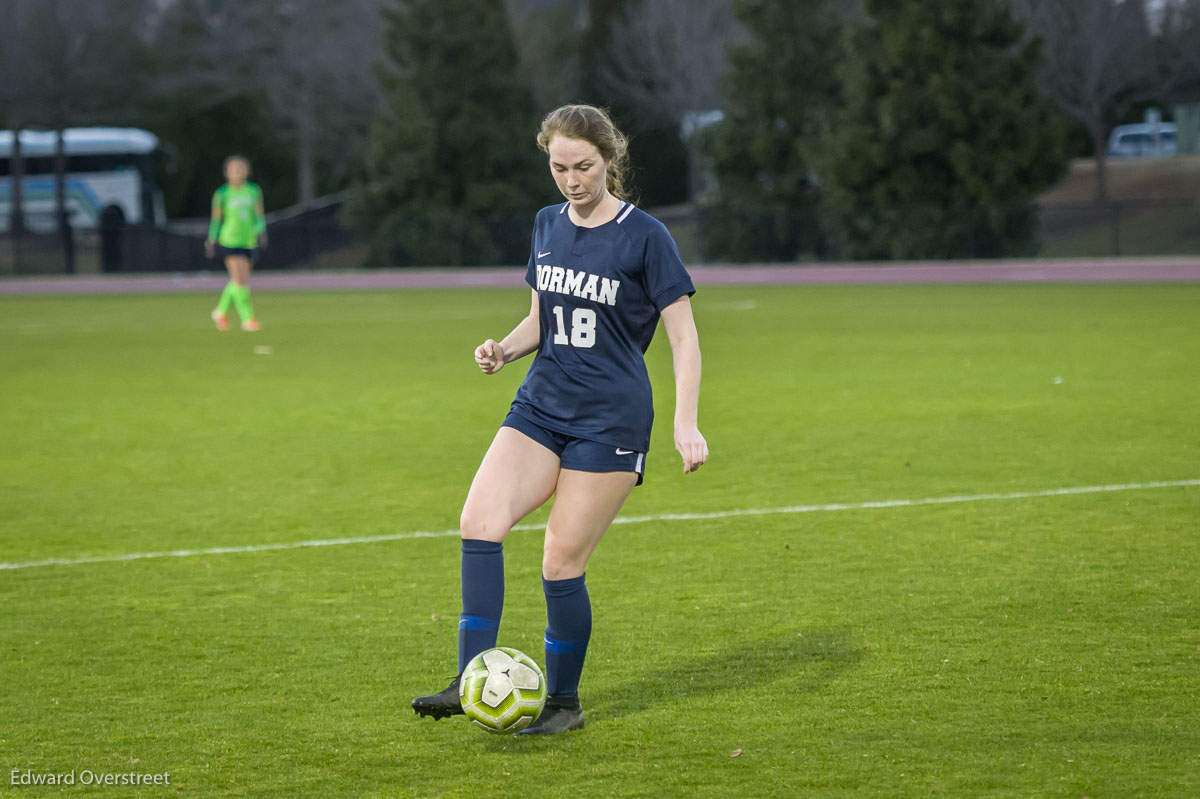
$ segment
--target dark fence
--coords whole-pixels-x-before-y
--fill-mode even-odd
[[[1030,227],[1033,236],[1024,249],[1028,256],[1046,258],[1200,255],[1200,197],[1189,200],[1127,200],[1073,204],[1045,204],[1038,206]],[[805,214],[781,209],[739,209],[724,218],[714,219],[711,210],[680,206],[656,214],[672,231],[686,260],[726,261],[795,260],[837,261],[848,257],[823,235],[819,212]],[[959,238],[953,257],[966,259],[995,257],[993,242],[971,235],[971,216],[983,216],[986,209],[971,209],[951,221],[968,232]],[[913,219],[915,214],[864,209],[863,216],[879,215]],[[781,256],[771,250],[773,245],[781,252],[803,254]]]
[[[1172,200],[1126,201],[1102,203],[1043,205],[1040,209],[1039,255],[1047,257],[1121,256],[1181,255],[1200,254],[1200,201]]]
[[[18,236],[9,231],[0,233],[0,274],[95,274],[107,272],[190,272],[223,269],[220,261],[206,259],[203,244],[207,231],[206,219],[173,223],[164,228],[123,225],[55,233],[52,218],[27,219],[29,230]],[[1200,201],[1174,200],[1045,205],[1038,209],[1035,255],[1053,258],[1200,254]],[[269,245],[261,254],[258,269],[345,269],[363,267],[368,248],[339,222],[340,197],[295,213],[271,215],[268,226]],[[709,221],[693,205],[649,210],[669,226],[687,262],[740,259],[714,257],[708,244]],[[410,218],[413,237],[447,246],[445,236],[434,223]],[[520,237],[528,236],[529,217],[504,221]],[[779,227],[779,210],[762,209],[762,225]],[[796,225],[817,225],[815,214],[795,218]],[[751,217],[737,221],[751,235],[756,228]],[[746,255],[744,260],[770,260],[770,254]],[[821,251],[820,258],[837,259],[835,250]],[[962,258],[983,254],[964,252]],[[437,246],[425,252],[444,252]],[[412,265],[423,259],[418,254]]]
[[[56,228],[51,219],[27,218],[27,229],[18,235],[8,230],[0,235],[0,274],[66,274],[191,272],[224,268],[219,259],[207,259],[204,248],[208,225],[207,220],[191,220],[172,223],[164,227],[118,224],[104,225],[100,228],[45,232]],[[361,266],[365,249],[339,221],[340,199],[297,212],[268,217],[268,246],[260,252],[256,269],[335,269]]]

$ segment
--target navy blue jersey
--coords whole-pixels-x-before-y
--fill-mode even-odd
[[[526,280],[538,293],[541,344],[513,403],[511,410],[550,430],[640,452],[648,451],[653,417],[652,394],[644,358],[663,308],[695,290],[673,239],[662,223],[626,202],[612,221],[594,228],[579,227],[570,220],[567,203],[541,209],[536,218]]]

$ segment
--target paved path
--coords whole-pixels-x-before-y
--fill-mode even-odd
[[[688,268],[697,285],[777,285],[798,284],[821,285],[936,283],[1088,282],[1200,282],[1200,256],[1171,258],[1118,258],[1063,260],[1025,260],[865,264],[861,263],[792,265],[756,264],[733,266],[697,266]],[[385,269],[336,272],[304,271],[264,271],[254,274],[254,290],[360,290],[422,288],[519,287],[523,285],[523,268],[477,268],[473,269]],[[197,273],[87,276],[11,277],[0,279],[0,295],[151,293],[200,291],[218,292],[227,279],[222,273]]]

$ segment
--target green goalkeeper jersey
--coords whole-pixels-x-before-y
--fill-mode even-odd
[[[259,214],[257,208],[263,203],[261,189],[254,183],[248,182],[240,187],[235,187],[227,183],[219,188],[213,195],[213,228],[217,227],[219,214],[219,234],[215,238],[222,247],[252,249],[258,246],[258,237],[265,229],[265,219]]]

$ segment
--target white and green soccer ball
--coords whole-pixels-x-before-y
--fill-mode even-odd
[[[541,713],[547,698],[546,681],[540,668],[530,657],[512,648],[500,647],[482,652],[468,663],[462,674],[459,691],[462,707],[467,717],[486,731],[497,734],[511,734],[528,727]]]

